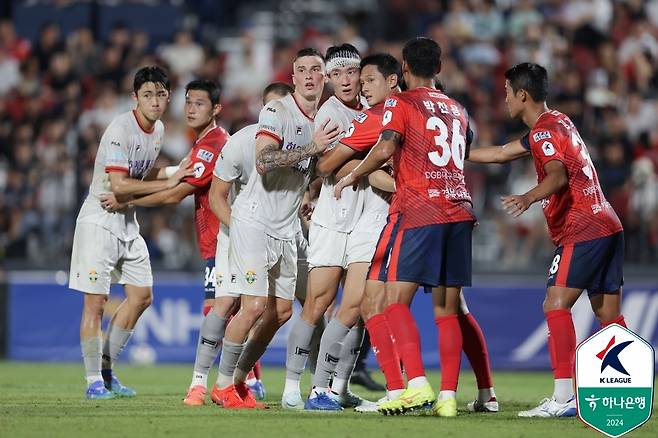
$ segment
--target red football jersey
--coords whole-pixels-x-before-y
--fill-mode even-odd
[[[393,130],[402,135],[402,143],[394,157],[394,170],[399,207],[404,216],[402,227],[407,228],[436,224],[475,220],[472,208],[471,197],[465,184],[463,168],[465,151],[472,137],[466,112],[462,106],[445,94],[435,89],[421,87],[392,96],[385,102],[382,120],[382,130]]]
[[[208,193],[211,185],[214,167],[221,150],[229,137],[228,133],[221,127],[216,127],[209,131],[201,138],[196,141],[192,149],[190,157],[193,164],[194,175],[184,181],[198,188],[194,192],[195,204],[195,227],[200,251],[202,258],[207,259],[215,257],[217,238],[220,222],[210,208]]]
[[[546,177],[544,165],[553,160],[561,161],[566,168],[568,179],[568,187],[541,201],[549,229],[551,238],[556,246],[590,240],[611,235],[622,230],[621,222],[613,209],[604,196],[600,186],[597,174],[585,144],[571,120],[560,111],[549,111],[542,114],[529,134],[521,142],[532,153],[539,183]]]
[[[378,141],[382,126],[382,117],[384,110],[384,104],[383,102],[364,111],[357,116],[352,123],[345,136],[340,142],[358,152],[368,152]],[[394,192],[390,200],[389,214],[399,211],[398,198]]]

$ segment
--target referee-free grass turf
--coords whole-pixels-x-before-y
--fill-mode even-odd
[[[134,437],[215,437],[230,438],[314,436],[339,437],[477,437],[594,437],[603,435],[588,428],[577,419],[523,419],[515,417],[517,411],[535,406],[541,398],[551,393],[552,381],[549,373],[498,372],[494,374],[496,390],[502,408],[499,414],[473,414],[465,411],[465,405],[475,394],[475,384],[470,370],[462,370],[458,399],[460,411],[458,417],[449,419],[413,414],[396,417],[385,417],[378,414],[359,414],[350,410],[339,413],[317,413],[285,411],[278,407],[285,374],[281,368],[265,368],[263,379],[268,392],[266,400],[271,408],[265,411],[224,410],[212,404],[195,408],[184,406],[181,401],[191,378],[192,365],[178,366],[160,365],[148,367],[119,365],[117,372],[123,383],[133,387],[139,392],[137,398],[102,401],[86,401],[83,396],[85,387],[82,364],[67,364],[0,362],[0,437]],[[658,437],[658,420],[653,416],[644,426],[630,433],[628,437]],[[355,392],[374,401],[384,394],[363,391],[355,385]],[[429,377],[436,388],[439,381],[439,372],[430,372]],[[308,387],[309,379],[306,374],[302,387]]]

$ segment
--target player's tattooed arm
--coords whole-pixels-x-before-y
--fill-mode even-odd
[[[256,156],[256,169],[258,173],[262,175],[274,169],[293,165],[301,161],[314,156],[326,150],[327,146],[337,140],[340,133],[338,129],[338,126],[328,121],[325,125],[318,128],[315,132],[312,140],[310,143],[295,149],[285,151],[280,149],[280,145],[272,141],[271,137],[263,135],[257,137],[256,147],[257,151]]]
[[[502,146],[490,146],[475,148],[469,148],[466,157],[465,157],[468,161],[480,163],[503,163],[512,161],[531,154],[526,148],[524,148],[520,140],[515,140]]]

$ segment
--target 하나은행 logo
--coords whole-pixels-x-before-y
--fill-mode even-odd
[[[594,334],[576,348],[576,392],[578,416],[585,424],[610,437],[618,437],[640,426],[650,419],[653,402],[655,353],[653,347],[641,337],[630,330],[617,324],[611,324]]]

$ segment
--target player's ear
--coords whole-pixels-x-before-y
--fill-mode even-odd
[[[137,94],[133,91],[131,94],[132,99],[136,102],[138,101],[138,99]]]
[[[215,105],[213,109],[213,117],[215,117],[220,113],[222,109],[222,105],[219,103]]]
[[[390,89],[394,89],[399,85],[398,76],[395,74],[390,74],[386,79],[386,81]]]

